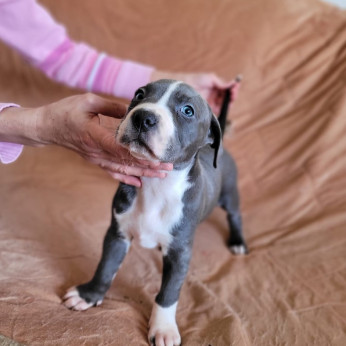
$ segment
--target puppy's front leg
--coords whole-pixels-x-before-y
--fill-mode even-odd
[[[69,289],[64,297],[64,305],[69,308],[76,310],[85,310],[95,305],[100,305],[115,276],[115,275],[125,256],[129,247],[129,243],[119,231],[117,221],[113,218],[112,224],[108,230],[104,239],[102,258],[101,258],[94,276],[90,282]]]
[[[163,272],[162,283],[160,291],[156,297],[149,324],[149,341],[151,345],[160,346],[175,346],[181,344],[181,339],[175,319],[177,305],[180,292],[183,282],[187,273],[191,255],[191,248],[188,244],[186,247],[174,248],[170,248],[167,253],[163,258]]]

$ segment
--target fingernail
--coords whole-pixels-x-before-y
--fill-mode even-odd
[[[240,73],[238,76],[237,74],[237,78],[236,76],[235,81],[239,83],[240,82],[242,81],[243,77]]]
[[[163,165],[162,169],[167,170],[172,170],[173,168],[173,164],[171,163],[167,163],[163,164]]]

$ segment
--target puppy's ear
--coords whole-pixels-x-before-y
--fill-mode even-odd
[[[210,127],[208,135],[209,142],[211,146],[214,150],[214,160],[213,162],[214,168],[217,168],[217,160],[219,149],[221,144],[222,134],[221,128],[218,120],[214,114],[212,114],[212,118],[211,120]]]

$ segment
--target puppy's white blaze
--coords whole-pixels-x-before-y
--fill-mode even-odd
[[[158,128],[156,132],[150,135],[149,142],[148,141],[149,146],[157,158],[163,158],[171,139],[174,134],[174,125],[173,121],[172,114],[168,107],[159,102],[160,103],[146,103],[142,104],[139,108],[151,111],[158,117]]]
[[[176,81],[170,85],[166,91],[159,100],[158,103],[159,104],[163,105],[167,105],[167,103],[172,93],[174,92],[178,85],[182,83],[181,81]]]
[[[169,99],[181,82],[177,81],[177,82],[171,84],[156,104],[152,104],[155,112],[155,108],[159,107],[156,113],[159,115],[159,131],[155,135],[151,137],[151,145],[155,154],[158,158],[162,158],[174,134],[175,129],[173,121],[173,115],[171,111],[168,106]]]
[[[126,132],[132,130],[132,125],[130,121],[133,113],[139,109],[143,109],[151,111],[158,117],[158,130],[149,137],[148,145],[158,160],[159,159],[163,158],[175,130],[173,120],[173,116],[171,111],[167,105],[169,98],[181,82],[175,82],[169,86],[160,99],[154,103],[143,103],[133,108],[128,114],[120,126],[118,131],[117,138],[118,140],[122,138]],[[137,146],[132,146],[131,143],[129,149],[136,153],[137,151],[140,155],[141,151]]]
[[[182,199],[185,192],[190,186],[188,179],[188,174],[191,167],[190,166],[182,170],[169,172],[165,179],[153,178],[142,178],[143,182],[142,188],[138,191],[134,201],[128,210],[118,215],[114,209],[115,217],[118,221],[121,232],[125,235],[128,240],[138,241],[141,246],[147,248],[153,248],[160,245],[164,254],[165,254],[172,238],[170,231],[181,219],[183,214],[183,203]]]
[[[169,307],[162,307],[155,303],[152,312],[149,324],[150,326],[149,335],[149,339],[156,336],[156,334],[159,334],[165,338],[168,338],[174,341],[174,345],[179,345],[181,340],[179,332],[176,322],[175,314],[176,316],[177,302]]]

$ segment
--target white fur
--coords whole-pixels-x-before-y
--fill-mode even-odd
[[[67,308],[80,311],[86,310],[93,306],[93,303],[88,303],[81,297],[80,297],[79,293],[75,287],[71,287],[67,292],[63,298],[64,302],[64,304]],[[103,300],[99,300],[96,304],[97,306],[101,304]]]
[[[119,142],[125,133],[133,131],[133,129],[131,120],[133,113],[139,109],[151,110],[158,118],[158,130],[151,134],[147,144],[149,146],[155,157],[151,157],[151,153],[148,153],[145,148],[141,147],[134,143],[130,143],[128,148],[133,155],[138,158],[138,154],[150,159],[162,159],[167,149],[175,130],[173,120],[173,116],[168,106],[167,108],[167,103],[171,95],[181,82],[176,82],[171,84],[159,100],[154,103],[147,103],[149,102],[142,103],[132,109],[121,124],[118,131],[117,136]]]
[[[235,245],[230,247],[231,252],[235,255],[242,255],[246,254],[246,249],[244,245]]]
[[[169,307],[162,307],[155,303],[152,312],[149,324],[150,325],[149,336],[149,340],[151,343],[152,338],[155,338],[155,346],[173,346],[180,345],[181,339],[177,325],[175,317],[176,313],[177,303],[174,304]]]
[[[130,240],[138,241],[141,246],[147,248],[153,248],[161,245],[164,254],[171,241],[170,229],[181,220],[183,212],[183,203],[182,199],[185,191],[189,188],[188,173],[191,167],[190,166],[182,170],[169,172],[165,179],[153,178],[142,178],[143,181],[142,188],[137,190],[137,195],[130,208],[123,213],[117,214],[114,209],[114,215],[119,224],[120,231]]]

